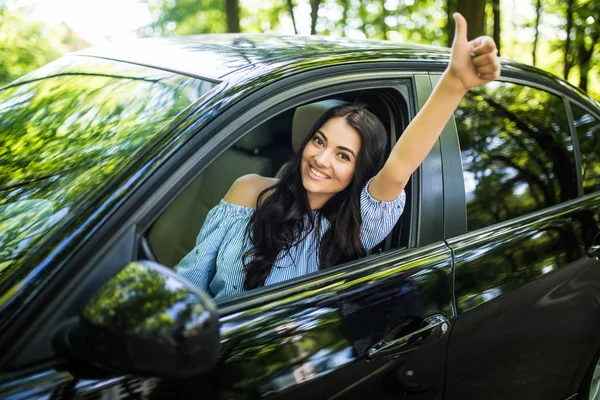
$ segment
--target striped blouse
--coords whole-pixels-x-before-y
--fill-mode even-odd
[[[210,210],[197,238],[195,248],[181,260],[176,269],[178,273],[197,285],[216,299],[228,297],[242,292],[245,275],[242,256],[250,247],[250,243],[245,237],[246,228],[250,217],[255,209],[237,205],[221,200],[217,206]],[[362,190],[360,202],[362,221],[360,237],[365,250],[371,250],[390,233],[403,211],[406,199],[404,190],[395,200],[387,202],[375,200],[367,191],[370,180]],[[313,230],[306,236],[304,240],[275,262],[270,274],[266,280],[265,285],[270,285],[318,271],[319,267],[318,252],[318,244],[328,227],[328,221],[322,217],[321,230],[318,234]]]

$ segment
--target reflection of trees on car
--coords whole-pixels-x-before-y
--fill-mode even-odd
[[[236,316],[235,323],[230,323],[227,318],[221,320],[222,349],[218,375],[207,374],[205,389],[214,390],[215,398],[254,398],[272,392],[278,392],[319,375],[363,359],[367,350],[389,333],[385,328],[393,321],[408,328],[418,327],[425,316],[448,309],[449,299],[439,292],[440,285],[449,287],[450,283],[444,272],[435,268],[419,270],[414,269],[408,264],[380,272],[389,277],[373,283],[371,279],[358,278],[362,281],[360,291],[356,286],[356,282],[350,281],[329,289],[334,296],[321,296],[326,300],[321,302],[319,292],[309,296],[295,312],[278,308],[276,304],[268,304],[263,307],[260,324],[256,320],[257,310]],[[189,388],[198,385],[198,378],[189,380]],[[426,302],[422,292],[431,293],[430,303]],[[177,388],[183,396],[187,394],[185,385]],[[167,394],[170,387],[159,385],[158,391],[163,390]],[[408,331],[398,331],[394,337],[406,335]],[[307,297],[303,292],[298,298]],[[397,275],[399,270],[407,272]],[[375,330],[381,334],[372,335]]]
[[[495,83],[470,92],[463,100],[455,115],[460,141],[465,180],[468,227],[470,231],[489,226],[573,199],[577,196],[577,183],[573,149],[567,118],[562,99],[547,92],[530,87],[506,83]],[[488,296],[495,297],[520,287],[542,275],[582,257],[586,246],[591,245],[596,227],[590,213],[577,213],[575,222],[557,220],[552,223],[526,226],[513,232],[509,243],[501,243],[490,237],[490,247],[480,246],[473,253],[471,262],[465,263],[457,286],[458,308],[469,309],[486,300],[461,292],[462,288],[483,286]],[[482,257],[483,252],[487,253],[485,269],[474,260]]]
[[[462,102],[456,116],[466,177],[468,228],[472,230],[493,224],[574,198],[577,194],[573,148],[570,138],[567,118],[562,101],[559,97],[533,88],[504,83],[490,85],[486,88],[470,91]]]
[[[546,224],[542,223],[533,224],[511,231],[508,239],[500,241],[493,235],[489,235],[489,245],[482,244],[464,252],[464,262],[461,263],[456,282],[456,292],[458,308],[465,311],[491,299],[513,291],[542,276],[558,269],[584,256],[586,234],[583,224],[579,222],[592,217],[583,213],[576,223],[565,219]],[[478,287],[478,292],[471,293],[468,288]]]
[[[140,75],[140,67],[122,64],[96,62],[87,66],[88,72],[70,72],[77,68],[86,69],[86,59],[81,58],[58,61],[15,82],[0,92],[0,173],[0,206],[22,209],[23,202],[45,200],[52,210],[52,221],[43,230],[35,229],[36,235],[42,234],[67,215],[73,214],[72,204],[80,201],[91,193],[103,189],[109,176],[115,175],[136,159],[136,152],[174,116],[199,97],[204,82],[156,70],[145,69],[146,73]],[[23,241],[27,237],[28,241],[34,239],[31,229],[26,230],[31,212],[11,216],[11,229],[3,229],[0,236],[3,252],[0,262],[8,263],[28,248]]]
[[[29,241],[38,235],[46,231],[53,222],[54,213],[50,202],[43,200],[27,200],[18,202],[0,205],[0,241],[3,245],[0,249],[0,275],[3,269],[11,263],[14,258],[16,258],[21,250],[29,246]]]
[[[144,269],[131,265],[125,268],[97,293],[84,310],[83,315],[89,320],[100,326],[119,326],[123,332],[142,334],[146,332],[164,332],[168,335],[172,329],[176,327],[179,321],[186,321],[185,315],[179,315],[186,312],[187,308],[170,309],[170,307],[184,301],[189,296],[189,291],[185,287],[178,290],[165,287],[164,277],[158,274],[149,273]]]

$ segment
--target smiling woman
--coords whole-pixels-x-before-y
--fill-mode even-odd
[[[461,99],[469,89],[493,80],[499,76],[500,70],[495,43],[489,38],[479,38],[469,42],[466,37],[466,20],[456,13],[456,32],[450,64],[429,99],[405,131],[385,161],[386,133],[381,122],[362,105],[339,104],[329,109],[310,131],[305,133],[304,141],[293,160],[284,167],[279,180],[256,175],[245,176],[235,181],[223,200],[211,210],[198,236],[195,248],[179,263],[178,272],[217,298],[279,282],[362,257],[390,233],[403,211],[406,197],[403,191],[410,177],[427,155]]]

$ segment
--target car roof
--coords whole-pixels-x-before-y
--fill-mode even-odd
[[[449,61],[450,48],[380,40],[343,38],[327,36],[280,35],[270,34],[207,34],[202,35],[161,38],[135,39],[117,44],[101,45],[82,50],[70,55],[94,57],[130,63],[164,70],[201,79],[215,83],[234,80],[241,75],[245,79],[259,78],[266,73],[285,69],[291,65],[309,61],[313,68],[320,63],[327,63],[335,58],[339,62],[393,61],[444,65]],[[579,97],[600,107],[600,103],[566,81],[550,73],[537,68],[507,59],[502,59],[503,70],[522,71],[530,76],[551,81]]]
[[[447,62],[449,55],[449,49],[445,48],[385,41],[311,36],[291,36],[256,34],[215,34],[181,37],[141,39],[115,44],[97,46],[74,53],[74,55],[96,57],[132,63],[170,71],[218,82],[225,80],[232,74],[242,70],[246,71],[265,65],[271,65],[275,62],[288,62],[296,60],[316,59],[329,56],[333,54],[357,52],[368,50],[373,51],[391,50],[397,58],[406,58],[412,61],[425,60]]]

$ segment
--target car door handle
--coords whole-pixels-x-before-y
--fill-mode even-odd
[[[600,245],[594,245],[590,246],[587,252],[588,257],[600,257]]]
[[[394,358],[428,344],[436,340],[448,331],[449,323],[446,317],[441,314],[437,314],[424,319],[424,326],[409,334],[400,338],[391,340],[384,339],[379,342],[369,349],[366,356],[367,360],[375,360],[385,358]]]

